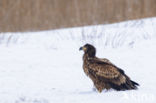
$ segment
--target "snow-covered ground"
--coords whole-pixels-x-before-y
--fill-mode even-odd
[[[123,103],[121,102],[130,103],[156,103],[156,63],[156,18],[151,18],[149,19],[145,19],[134,21],[129,21],[115,24],[107,25],[103,25],[83,27],[50,31],[35,32],[17,33],[1,33],[0,36],[0,103],[105,103]],[[86,77],[82,69],[82,58],[83,52],[79,52],[79,47],[86,43],[90,43],[94,45],[97,49],[97,57],[105,57],[111,60],[115,64],[123,69],[132,79],[140,84],[139,90],[123,91],[118,92],[113,90],[108,91],[104,91],[100,94],[92,90],[93,85],[90,79]]]

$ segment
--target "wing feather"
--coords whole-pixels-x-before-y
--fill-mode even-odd
[[[106,62],[100,59],[96,58],[91,60],[90,61],[89,68],[93,70],[94,72],[95,70],[96,75],[97,75],[111,81],[112,82],[119,85],[125,82],[126,80],[125,76],[120,73],[119,69],[109,61],[110,62],[106,61]]]
[[[108,79],[110,79],[118,77],[120,73],[116,68],[108,64],[103,64],[91,63],[89,66],[89,68],[95,71],[97,75],[104,77]]]
[[[104,62],[109,64],[114,65],[114,64],[110,62],[107,58],[99,58],[95,57],[97,58],[93,58],[99,61]]]

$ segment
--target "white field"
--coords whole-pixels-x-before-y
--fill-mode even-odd
[[[156,103],[156,28],[156,18],[151,18],[134,21],[130,21],[108,25],[103,25],[83,27],[50,31],[33,32],[17,33],[1,33],[0,36],[0,103],[105,103],[148,103]],[[138,90],[124,91],[119,92],[112,90],[99,93],[92,90],[93,85],[91,80],[84,74],[82,67],[82,59],[83,51],[79,52],[79,47],[86,43],[90,43],[94,45],[97,49],[97,56],[103,58],[107,58],[119,67],[123,69],[127,75],[131,77],[131,79],[139,83],[140,85]]]

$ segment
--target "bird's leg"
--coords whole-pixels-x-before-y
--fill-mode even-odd
[[[103,88],[100,83],[94,83],[95,86],[99,93],[101,93],[103,89]]]
[[[97,89],[99,93],[101,93],[103,89],[104,88],[99,87],[101,86],[96,86]]]

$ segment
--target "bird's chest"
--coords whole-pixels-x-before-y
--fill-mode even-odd
[[[87,61],[84,61],[83,65],[83,69],[86,75],[88,75],[89,65]]]
[[[93,82],[97,80],[98,78],[95,71],[94,71],[90,65],[90,62],[86,62],[88,61],[84,62],[83,67],[83,69],[85,73]]]
[[[89,63],[87,59],[87,56],[84,55],[83,60],[83,69],[86,75],[88,76]]]
[[[83,69],[86,75],[89,76],[90,74],[90,72],[91,68],[90,63],[87,58],[84,58],[83,67]]]

